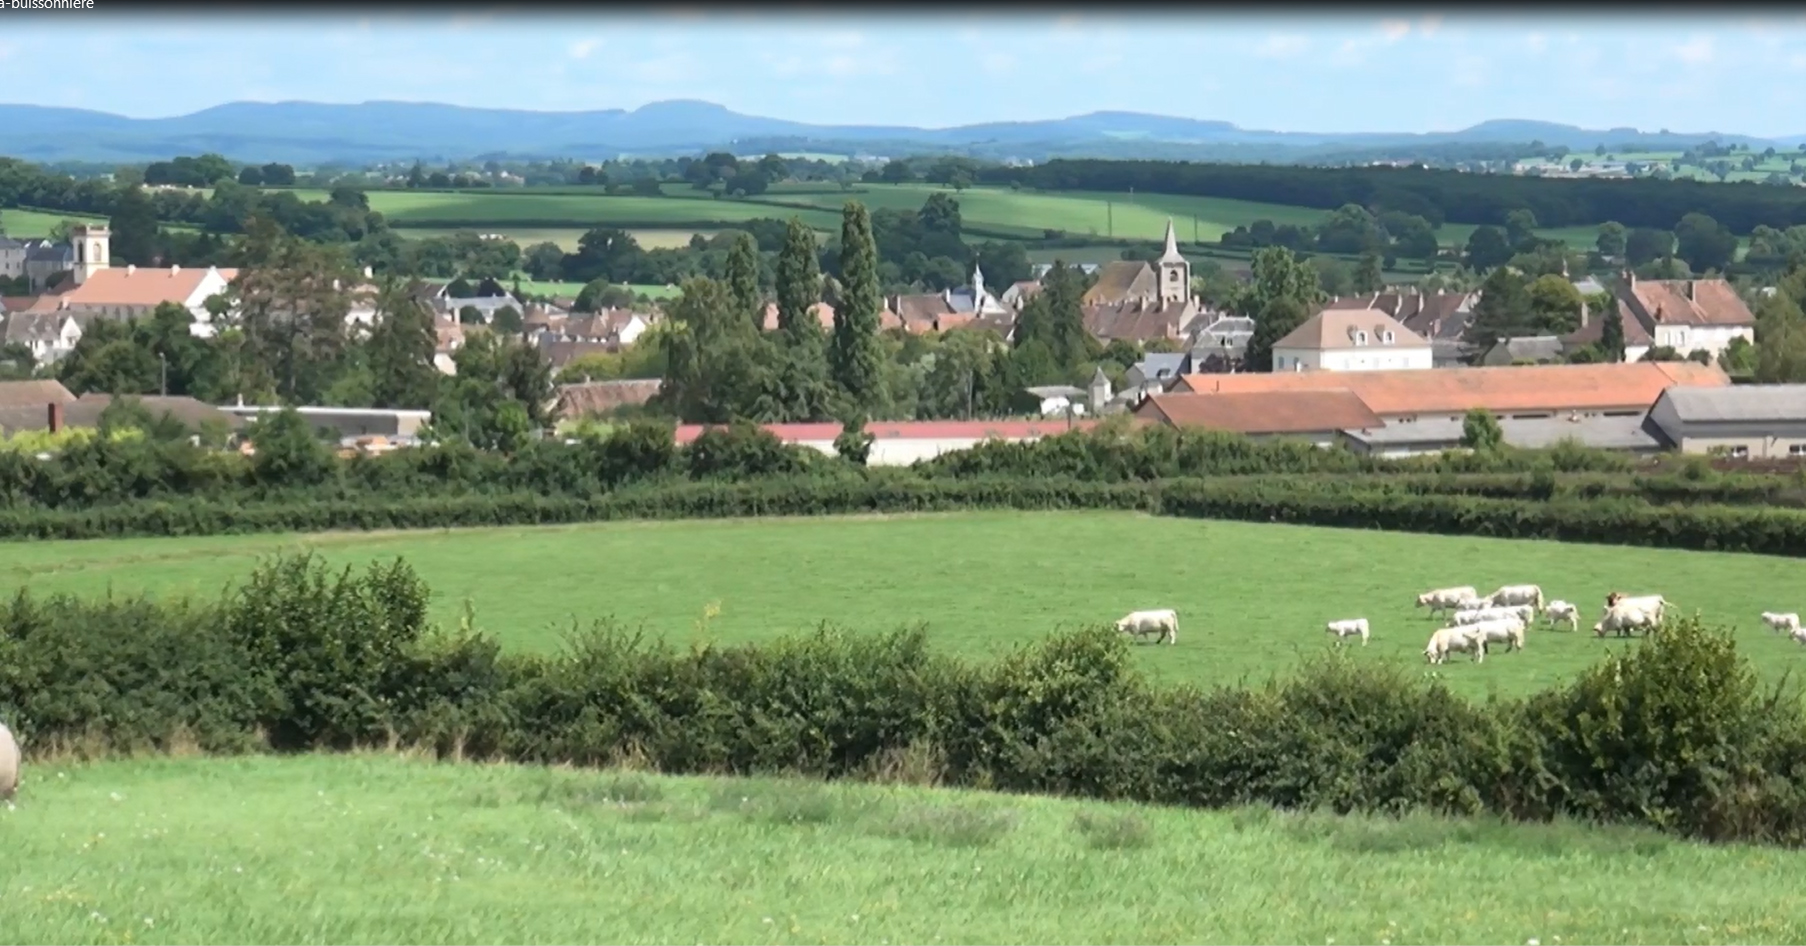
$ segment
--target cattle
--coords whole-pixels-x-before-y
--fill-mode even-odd
[[[1555,600],[1548,603],[1545,610],[1545,615],[1551,628],[1560,623],[1567,623],[1571,630],[1578,631],[1578,608],[1575,604],[1561,600]]]
[[[1776,632],[1786,632],[1790,634],[1800,629],[1801,625],[1798,613],[1782,613],[1762,612],[1761,617],[1763,622]]]
[[[1369,622],[1364,618],[1330,621],[1326,626],[1326,631],[1337,638],[1338,645],[1345,639],[1357,636],[1361,638],[1362,646],[1367,644],[1370,636]]]
[[[1488,596],[1487,600],[1495,607],[1505,607],[1521,605],[1530,605],[1537,613],[1543,609],[1544,597],[1540,587],[1532,584],[1503,586]]]
[[[1471,626],[1442,628],[1433,633],[1424,651],[1426,659],[1429,663],[1438,665],[1443,664],[1451,652],[1465,651],[1471,654],[1476,663],[1483,661],[1485,654],[1482,640],[1472,632]]]
[[[0,801],[10,802],[20,782],[21,768],[21,756],[18,744],[12,733],[4,724],[0,724]]]
[[[1526,623],[1515,616],[1507,616],[1467,625],[1464,629],[1479,640],[1484,652],[1491,643],[1505,643],[1509,650],[1520,650],[1524,648]]]
[[[1468,611],[1457,612],[1452,618],[1452,623],[1457,626],[1466,625],[1509,617],[1515,618],[1528,625],[1535,616],[1528,605],[1520,605],[1510,607],[1491,607]]]
[[[1667,603],[1664,597],[1658,594],[1652,595],[1629,596],[1621,592],[1613,592],[1607,595],[1606,604],[1607,610],[1621,604],[1626,604],[1655,610],[1665,616],[1665,610]]]
[[[1629,636],[1632,630],[1641,629],[1648,633],[1658,629],[1662,621],[1661,614],[1658,609],[1627,603],[1620,603],[1609,608],[1600,622],[1595,625],[1594,631],[1597,636],[1603,637],[1609,632],[1616,631],[1619,636]]]
[[[1115,625],[1118,631],[1126,635],[1141,637],[1151,633],[1159,635],[1157,640],[1163,640],[1169,644],[1175,644],[1178,630],[1178,619],[1175,611],[1171,609],[1134,611],[1118,620]]]
[[[1800,644],[1806,647],[1806,628],[1796,627],[1790,634],[1791,639]]]
[[[1489,597],[1477,597],[1463,601],[1456,606],[1454,610],[1456,614],[1467,612],[1486,609],[1494,607]]]
[[[1416,607],[1427,607],[1431,616],[1460,607],[1462,603],[1476,599],[1477,595],[1476,589],[1471,586],[1455,587],[1436,589],[1417,596]]]

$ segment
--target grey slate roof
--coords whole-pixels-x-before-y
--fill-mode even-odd
[[[1679,419],[1685,423],[1789,421],[1796,422],[1806,420],[1806,384],[1769,384],[1765,385],[1736,385],[1712,388],[1681,386],[1670,387],[1663,395]]]
[[[1554,361],[1562,359],[1564,348],[1563,343],[1560,337],[1552,335],[1516,337],[1500,340],[1486,355],[1491,359],[1501,346],[1510,360]]]
[[[1669,448],[1670,442],[1649,419],[1647,412],[1629,416],[1611,416],[1577,417],[1568,415],[1550,418],[1498,419],[1507,445],[1529,449],[1550,448],[1567,439],[1573,439],[1585,446],[1603,449],[1628,449],[1659,450]],[[1349,438],[1374,447],[1391,448],[1415,446],[1434,449],[1456,445],[1463,439],[1463,418],[1427,418],[1408,423],[1396,423],[1374,430],[1345,432]]]

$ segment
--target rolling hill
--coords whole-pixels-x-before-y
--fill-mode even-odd
[[[670,155],[719,148],[744,153],[784,151],[887,155],[942,152],[1041,161],[1054,157],[1147,158],[1196,160],[1306,162],[1427,147],[1541,142],[1587,150],[1598,144],[1643,151],[1677,150],[1706,141],[1791,146],[1806,136],[1766,139],[1726,133],[1647,133],[1628,128],[1593,130],[1538,121],[1496,120],[1453,132],[1329,134],[1244,129],[1230,123],[1114,110],[1054,120],[992,123],[937,129],[881,125],[831,126],[742,114],[709,102],[680,100],[653,103],[634,109],[558,112],[471,108],[445,104],[377,101],[354,104],[234,102],[170,118],[136,119],[90,110],[17,104],[0,106],[6,154],[34,161],[146,161],[211,151],[242,161],[279,161],[307,165],[323,163],[466,159],[478,156],[602,158],[625,154]]]

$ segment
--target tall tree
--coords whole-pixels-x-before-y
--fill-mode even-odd
[[[1359,293],[1374,293],[1383,288],[1384,282],[1381,256],[1375,252],[1369,251],[1362,254],[1353,274],[1353,289]]]
[[[267,366],[281,396],[291,403],[310,403],[327,387],[326,370],[342,351],[346,341],[345,318],[350,308],[349,287],[354,283],[353,272],[341,248],[313,244],[259,227],[238,244],[241,255],[261,257],[262,264],[242,271],[227,290],[247,339],[243,353]]]
[[[1465,246],[1465,256],[1468,267],[1477,272],[1482,272],[1504,264],[1511,258],[1513,251],[1504,231],[1493,226],[1479,226],[1472,232]]]
[[[882,395],[880,382],[882,366],[878,340],[880,297],[877,269],[878,260],[869,213],[860,202],[850,201],[844,207],[841,240],[841,297],[836,312],[830,363],[832,376],[856,405],[868,408],[877,404]]]
[[[1540,333],[1562,335],[1577,330],[1584,301],[1578,289],[1569,280],[1558,275],[1542,275],[1528,287],[1530,309],[1535,327]]]
[[[820,347],[821,326],[811,310],[821,299],[821,279],[817,257],[818,250],[813,232],[796,216],[788,221],[784,244],[779,254],[776,267],[778,327],[789,347]]]
[[[1241,302],[1240,310],[1255,319],[1255,328],[1244,357],[1250,371],[1272,371],[1272,344],[1308,320],[1321,295],[1318,272],[1310,263],[1297,259],[1291,251],[1281,247],[1269,247],[1254,252],[1251,262],[1252,281]]]
[[[1677,245],[1675,255],[1686,262],[1692,271],[1702,273],[1711,270],[1723,271],[1733,259],[1738,247],[1738,238],[1726,227],[1707,215],[1699,213],[1689,213],[1681,218],[1674,231]]]
[[[1015,342],[1018,349],[1031,344],[1041,345],[1061,372],[1072,372],[1089,359],[1088,337],[1083,323],[1082,294],[1078,272],[1057,261],[1043,280],[1044,288],[1025,305],[1018,321]]]
[[[1601,338],[1598,346],[1603,360],[1610,363],[1618,363],[1625,360],[1625,338],[1622,313],[1614,297],[1610,304],[1601,308],[1599,317],[1603,320],[1601,326]]]
[[[1782,281],[1775,293],[1764,296],[1758,304],[1756,329],[1757,355],[1756,380],[1762,383],[1806,383],[1806,315],[1792,292],[1804,289],[1806,271],[1796,270]]]
[[[1264,372],[1274,370],[1272,347],[1309,319],[1309,314],[1304,305],[1295,298],[1288,296],[1275,296],[1263,307],[1255,318],[1255,326],[1246,350],[1244,361],[1248,371]]]
[[[149,266],[157,263],[158,231],[156,211],[150,199],[140,187],[128,187],[119,193],[109,224],[111,257],[121,263]]]
[[[763,329],[763,308],[759,285],[759,261],[757,245],[752,235],[741,231],[735,238],[725,262],[724,277],[735,312],[756,330]]]
[[[1482,285],[1480,300],[1475,304],[1473,319],[1467,335],[1467,342],[1483,351],[1503,338],[1533,333],[1534,320],[1527,280],[1522,275],[1507,267],[1499,267],[1490,274]]]
[[[1600,255],[1609,259],[1616,258],[1624,255],[1627,230],[1624,225],[1614,221],[1607,221],[1599,226],[1596,247]]]
[[[432,314],[412,292],[413,287],[392,279],[380,288],[376,304],[376,320],[366,346],[371,370],[374,406],[386,408],[421,409],[430,407],[435,397],[440,374],[434,363],[437,335]]]

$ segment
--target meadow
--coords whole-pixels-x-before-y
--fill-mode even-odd
[[[0,808],[8,865],[0,875],[0,922],[10,941],[55,943],[718,942],[769,943],[1067,943],[1274,942],[1789,943],[1806,936],[1806,896],[1791,882],[1806,865],[1802,852],[1682,843],[1645,831],[1407,817],[1399,820],[1283,814],[1264,809],[1204,812],[893,786],[660,777],[628,773],[431,762],[392,753],[331,756],[145,759],[84,764],[47,760],[30,767],[16,807]]]
[[[106,218],[74,213],[56,213],[9,208],[0,211],[0,230],[5,236],[18,240],[46,238],[57,224],[66,219],[105,224]]]
[[[1679,614],[1701,613],[1710,623],[1736,626],[1740,646],[1770,681],[1803,664],[1806,651],[1760,626],[1759,611],[1799,609],[1806,563],[1779,557],[1194,520],[1101,512],[987,512],[940,515],[673,521],[409,532],[76,541],[10,544],[0,571],[0,592],[214,596],[247,575],[257,557],[307,547],[339,566],[405,557],[434,591],[433,620],[455,625],[468,601],[478,627],[515,649],[556,649],[573,626],[608,617],[678,643],[764,641],[827,623],[872,632],[925,623],[933,645],[963,655],[992,657],[1066,627],[1107,622],[1132,609],[1173,607],[1182,615],[1178,644],[1135,648],[1137,662],[1161,680],[1209,685],[1260,684],[1331,645],[1322,626],[1329,620],[1366,616],[1374,629],[1370,645],[1351,648],[1357,659],[1422,666],[1421,649],[1437,623],[1411,605],[1416,594],[1433,587],[1537,582],[1553,597],[1579,603],[1586,623],[1580,633],[1534,629],[1525,652],[1499,655],[1477,666],[1458,657],[1439,671],[1455,690],[1469,696],[1516,695],[1550,687],[1632,641],[1598,640],[1589,629],[1608,590],[1666,594]]]

